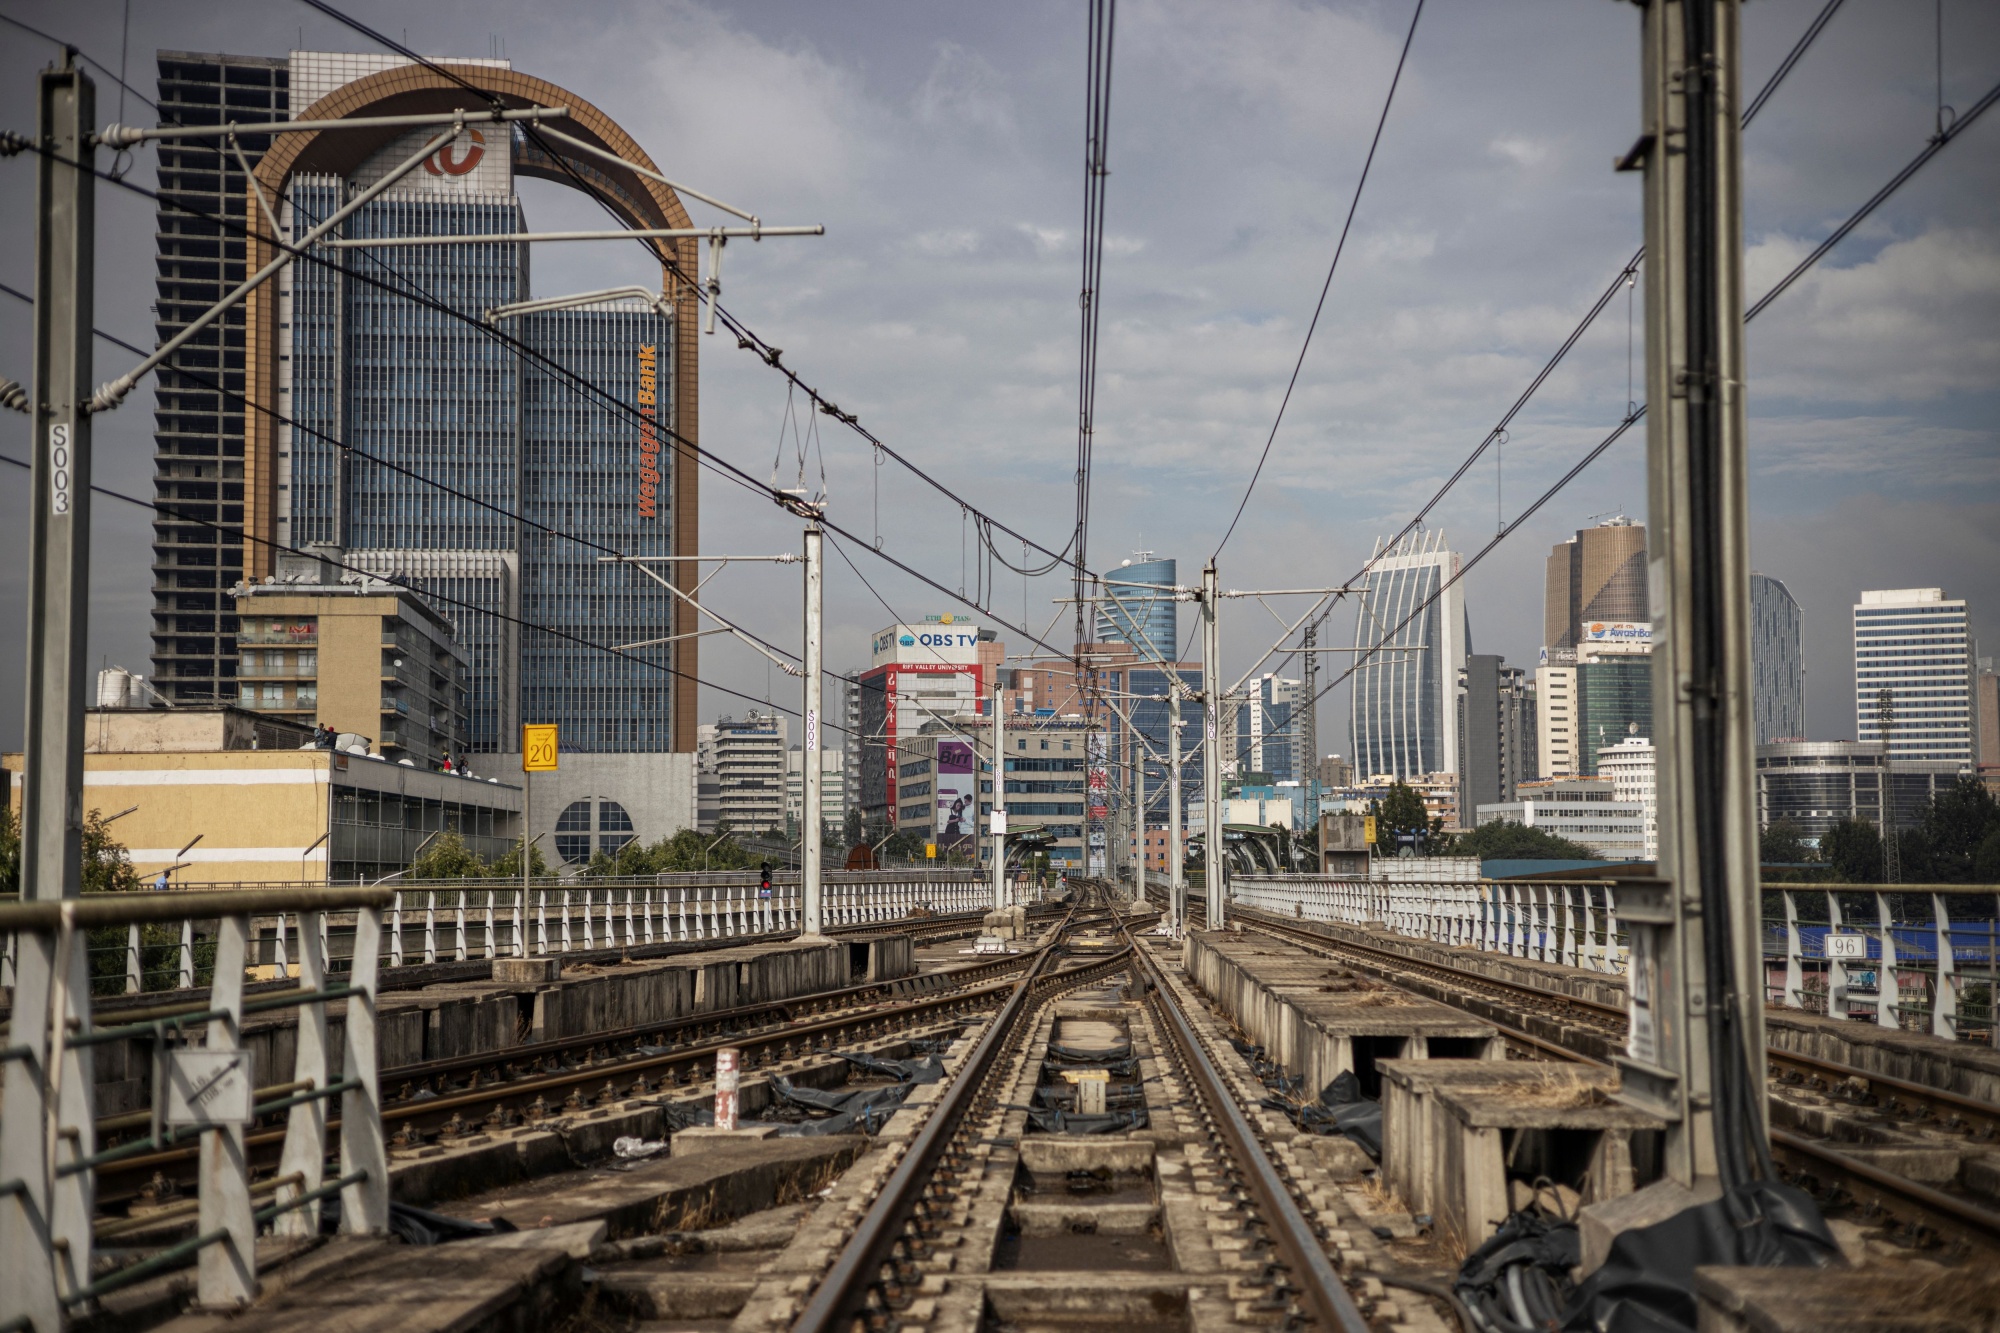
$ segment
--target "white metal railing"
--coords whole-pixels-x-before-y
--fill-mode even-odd
[[[382,1234],[388,1224],[389,1186],[377,1088],[375,1005],[384,889],[296,888],[245,893],[105,894],[78,899],[0,905],[0,925],[16,942],[0,1127],[0,1249],[8,1268],[0,1287],[0,1328],[53,1330],[109,1292],[190,1261],[197,1266],[197,1300],[209,1308],[246,1305],[257,1289],[255,1243],[260,1230],[307,1236],[319,1234],[318,1202],[338,1195],[343,1233]],[[191,1142],[198,1146],[200,1164],[193,1237],[105,1273],[93,1263],[95,1179],[104,1166]],[[89,933],[176,922],[213,922],[207,999],[120,1013],[104,1028],[94,1024]],[[100,1149],[94,1107],[93,1052],[103,1044],[126,1042],[151,1044],[151,1115],[125,1128],[126,1141]],[[246,997],[253,913],[296,912],[300,927],[297,986]],[[299,1011],[290,1080],[255,1090],[249,1053],[239,1045],[245,1015],[289,1008]],[[281,1115],[287,1124],[277,1175],[253,1188],[245,1137],[257,1119]],[[335,961],[323,946],[327,910],[344,909],[355,918],[349,955]],[[345,1001],[342,1070],[333,1077],[327,1007]],[[329,1105],[338,1097],[338,1175],[326,1180]]]
[[[1325,876],[1237,876],[1228,881],[1231,901],[1276,915],[1357,926],[1379,923],[1396,934],[1605,973],[1623,973],[1628,951],[1616,918],[1614,881],[1481,880],[1457,882],[1394,882]]]
[[[624,948],[661,943],[749,940],[798,932],[802,915],[798,875],[775,876],[768,893],[755,874],[673,875],[611,884],[536,882],[524,890],[517,882],[383,888],[390,902],[382,927],[387,967]],[[954,872],[835,872],[823,884],[825,922],[829,929],[887,924],[919,913],[952,914],[989,909],[992,889],[984,877]],[[193,989],[210,941],[193,916],[169,910],[146,930],[133,920],[121,939],[95,939],[87,945],[96,990],[132,993]],[[252,965],[277,978],[299,970],[302,926],[298,911],[263,910],[251,920]],[[18,940],[0,932],[0,986],[13,986]],[[352,934],[351,914],[320,911],[320,940]],[[244,887],[227,893],[329,893],[327,889]],[[188,895],[177,890],[156,900],[176,904]]]
[[[1992,886],[1765,886],[1763,893],[1768,1003],[1844,1018],[1871,1018],[1880,1026],[1929,1032],[1944,1039],[1994,1041],[1996,995],[2000,995],[2000,894]],[[1230,900],[1274,915],[1357,926],[1377,924],[1396,934],[1609,974],[1624,973],[1628,947],[1616,913],[1617,881],[1500,880],[1404,883],[1313,876],[1237,876],[1230,881]]]

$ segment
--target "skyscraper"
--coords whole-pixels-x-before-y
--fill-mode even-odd
[[[1387,774],[1404,778],[1451,771],[1458,753],[1456,687],[1469,636],[1462,587],[1447,583],[1461,568],[1461,555],[1450,550],[1441,530],[1414,533],[1392,548],[1377,547],[1358,599],[1355,645],[1366,650],[1382,644],[1378,651],[1357,653],[1351,693],[1351,736],[1358,778]]]
[[[243,395],[244,313],[240,306],[223,315],[196,344],[177,355],[158,375],[155,429],[157,498],[171,507],[154,518],[152,647],[155,686],[177,704],[236,698],[237,622],[228,590],[243,576],[243,540],[235,534],[243,502],[245,418]],[[237,157],[221,139],[163,140],[158,146],[160,202],[157,212],[156,336],[164,343],[244,280],[243,246],[226,242],[215,224],[190,212],[237,217],[248,187]],[[290,105],[288,60],[275,58],[162,51],[158,53],[158,104],[165,123],[213,123],[227,115],[243,121],[283,119]],[[243,155],[254,168],[269,143],[269,136],[241,136]]]
[[[1622,623],[1649,623],[1646,574],[1646,529],[1621,515],[1592,528],[1579,529],[1572,538],[1554,547],[1546,563],[1544,646],[1553,651],[1575,648],[1585,637],[1582,626],[1589,622]]]
[[[1304,781],[1313,775],[1303,770],[1296,724],[1303,707],[1302,683],[1267,673],[1251,685],[1250,697],[1239,707],[1235,732],[1235,750],[1239,773],[1267,773],[1274,782]]]
[[[1752,638],[1753,701],[1757,743],[1762,744],[1780,740],[1801,740],[1805,738],[1805,701],[1801,617],[1800,606],[1782,581],[1753,571],[1750,578]]]
[[[1105,597],[1097,612],[1096,631],[1098,641],[1130,643],[1155,662],[1173,662],[1179,650],[1177,635],[1177,605],[1171,593],[1177,581],[1177,562],[1170,558],[1156,558],[1151,551],[1141,551],[1122,563],[1106,580]]]
[[[1966,602],[1946,599],[1940,587],[1863,591],[1853,610],[1857,739],[1884,742],[1889,760],[1924,760],[1969,765],[1973,762],[1972,673]]]
[[[1459,714],[1459,756],[1456,767],[1460,782],[1459,809],[1469,817],[1480,805],[1514,801],[1520,783],[1538,778],[1537,690],[1522,668],[1505,666],[1502,656],[1470,653],[1461,672],[1457,703]]]
[[[428,593],[468,653],[473,749],[511,750],[521,721],[559,722],[565,750],[635,754],[694,748],[694,692],[672,685],[697,669],[691,613],[634,567],[597,561],[606,552],[654,558],[663,577],[687,587],[695,567],[663,559],[697,550],[696,456],[698,397],[692,329],[666,301],[618,300],[511,315],[505,308],[530,297],[526,246],[484,243],[337,250],[322,244],[243,304],[240,371],[224,369],[246,404],[237,421],[163,392],[158,449],[161,477],[195,477],[222,501],[241,500],[242,547],[196,551],[188,529],[163,520],[156,536],[156,672],[185,694],[212,693],[235,672],[234,622],[193,603],[206,595],[201,579],[263,578],[279,545],[323,547],[346,563]],[[645,151],[588,100],[494,60],[451,60],[440,73],[392,56],[294,52],[284,60],[162,54],[161,83],[196,119],[232,113],[336,119],[382,112],[447,112],[466,104],[466,83],[508,105],[568,106],[563,132],[650,167]],[[517,233],[526,229],[514,180],[530,174],[591,191],[632,227],[687,227],[687,214],[668,186],[490,123],[470,128],[340,225],[339,239]],[[262,197],[278,202],[280,228],[293,241],[419,149],[434,129],[300,133],[248,146]],[[216,210],[251,227],[243,258],[201,268],[202,285],[184,288],[182,259],[216,254],[216,242],[162,222],[161,314],[182,324],[238,275],[274,257],[262,204],[214,152],[175,166],[220,172]],[[695,242],[659,241],[664,295],[691,311]],[[650,644],[610,655],[589,644]],[[235,89],[256,87],[254,109]]]

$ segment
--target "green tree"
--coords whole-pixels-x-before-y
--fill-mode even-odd
[[[463,841],[456,831],[447,831],[431,839],[413,862],[408,872],[409,878],[426,880],[437,879],[481,878],[491,874],[490,869]]]
[[[2000,805],[1983,782],[1975,778],[1962,777],[1934,797],[1915,831],[1918,837],[1905,839],[1904,878],[1907,882],[1964,883],[1974,880],[1977,859],[1987,839],[2000,831]]]
[[[1377,820],[1377,847],[1391,855],[1397,854],[1404,836],[1414,838],[1419,850],[1424,850],[1435,830],[1422,799],[1415,790],[1398,780],[1380,801],[1371,804],[1371,812]]]
[[[18,815],[11,809],[0,810],[0,892],[18,893],[20,888],[20,832]]]
[[[516,842],[501,856],[492,863],[481,863],[474,858],[480,869],[467,874],[485,877],[518,880],[521,874],[521,862],[519,846]],[[536,844],[530,847],[528,867],[531,877],[537,879],[553,878],[540,845]]]
[[[1590,848],[1542,830],[1509,820],[1493,820],[1456,837],[1451,848],[1454,854],[1489,859],[1597,860],[1602,858]]]
[[[1880,883],[1882,871],[1882,842],[1879,832],[1871,822],[1859,819],[1845,818],[1832,825],[1820,841],[1820,857],[1841,883]]]
[[[683,829],[648,846],[633,840],[612,855],[600,851],[594,856],[586,872],[590,877],[642,876],[668,872],[741,869],[759,864],[763,858],[744,847],[722,826],[717,832],[706,834],[694,829]]]
[[[1760,860],[1767,864],[1796,864],[1817,860],[1816,854],[1805,842],[1801,828],[1789,818],[1780,818],[1764,829],[1760,836]]]

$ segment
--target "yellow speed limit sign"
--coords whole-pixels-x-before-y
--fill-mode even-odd
[[[523,772],[554,771],[558,769],[558,726],[554,724],[523,725]]]

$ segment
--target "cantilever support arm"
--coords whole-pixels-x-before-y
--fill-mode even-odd
[[[85,411],[96,413],[116,409],[140,380],[263,283],[293,263],[296,258],[345,219],[387,191],[432,154],[452,142],[463,129],[461,123],[430,139],[417,153],[404,161],[288,248],[280,238],[272,238],[281,247],[279,255],[211,307],[127,373],[101,387],[85,405]]]
[[[739,627],[713,611],[640,560],[621,556],[599,556],[598,563],[619,563],[638,569],[699,613],[713,619],[724,629],[763,655],[787,675],[803,678],[802,669],[774,653]]]

